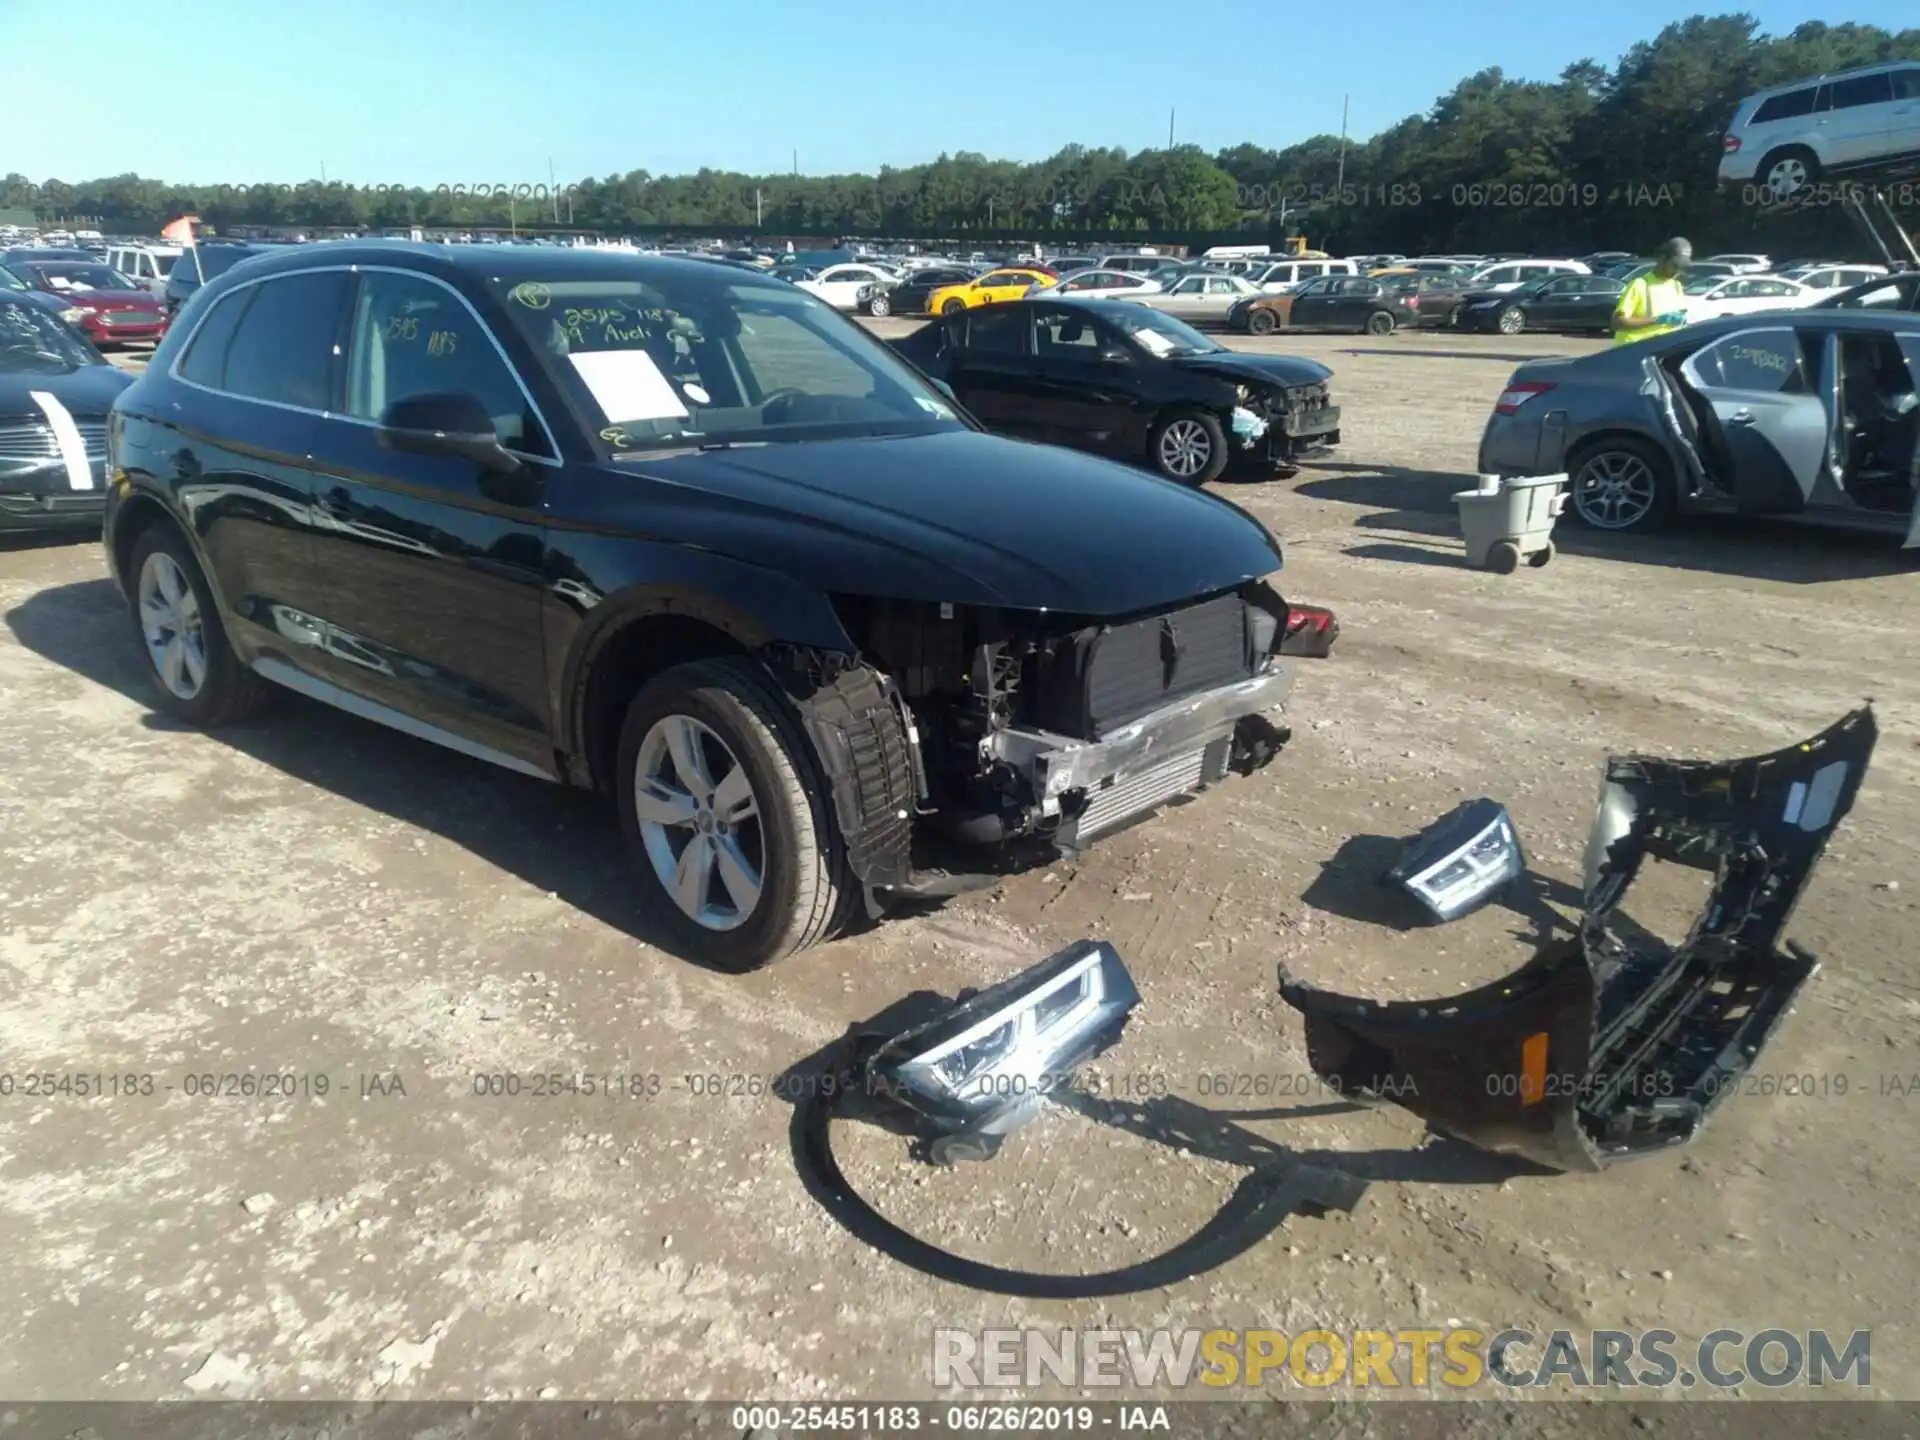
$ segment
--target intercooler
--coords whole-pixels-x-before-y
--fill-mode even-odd
[[[1115,625],[1089,627],[1062,643],[1040,668],[1038,691],[1040,724],[1058,733],[1095,740],[1139,717],[1188,696],[1247,678],[1253,671],[1246,602],[1235,592],[1182,609]]]

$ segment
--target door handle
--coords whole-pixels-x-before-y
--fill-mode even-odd
[[[1742,409],[1731,414],[1728,418],[1727,423],[1736,426],[1749,426],[1755,423],[1755,416],[1750,410]]]

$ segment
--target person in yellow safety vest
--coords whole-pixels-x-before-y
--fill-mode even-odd
[[[1692,248],[1688,239],[1676,237],[1662,243],[1656,252],[1652,269],[1627,283],[1613,312],[1614,344],[1628,343],[1670,332],[1686,324],[1683,276],[1692,259]]]

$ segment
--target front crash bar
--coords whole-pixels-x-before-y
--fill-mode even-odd
[[[1633,756],[1609,760],[1587,856],[1586,912],[1576,939],[1558,941],[1510,976],[1465,994],[1428,1001],[1385,1003],[1325,991],[1281,973],[1282,995],[1305,1019],[1310,1062],[1319,1076],[1349,1095],[1393,1100],[1447,1133],[1489,1150],[1517,1155],[1553,1169],[1588,1171],[1688,1142],[1750,1067],[1816,968],[1814,957],[1780,937],[1829,839],[1855,799],[1878,737],[1872,710],[1864,706],[1801,745],[1728,763]],[[1620,899],[1648,857],[1716,871],[1712,894],[1684,943],[1672,948],[1636,927],[1613,923]]]

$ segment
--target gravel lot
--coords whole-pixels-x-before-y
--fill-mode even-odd
[[[1569,532],[1553,565],[1504,579],[1462,567],[1447,497],[1467,483],[1485,411],[1516,362],[1593,343],[1542,338],[1399,336],[1239,341],[1326,359],[1347,417],[1341,456],[1285,482],[1218,486],[1283,538],[1293,596],[1336,608],[1344,630],[1334,659],[1302,666],[1293,743],[1274,766],[1110,839],[1091,854],[738,979],[692,969],[634,938],[614,821],[593,803],[292,698],[271,717],[216,736],[175,729],[147,706],[141,660],[93,539],[0,543],[0,874],[0,1069],[152,1074],[152,1096],[0,1100],[0,1372],[9,1398],[931,1397],[931,1328],[1011,1326],[1640,1328],[1873,1330],[1875,1394],[1920,1397],[1910,1299],[1920,1272],[1912,1203],[1920,993],[1915,975],[1920,580],[1890,544],[1770,527],[1688,529],[1656,541],[1606,542]],[[1277,960],[1342,989],[1405,997],[1466,989],[1524,961],[1572,891],[1602,757],[1627,748],[1718,758],[1771,749],[1820,729],[1870,694],[1884,729],[1876,766],[1792,930],[1827,962],[1760,1068],[1819,1080],[1812,1095],[1736,1097],[1692,1150],[1589,1177],[1521,1178],[1458,1146],[1429,1143],[1404,1112],[1333,1113],[1311,1090],[1298,1024],[1274,993]],[[1269,1146],[1376,1181],[1351,1215],[1288,1216],[1221,1269],[1112,1298],[1041,1302],[966,1289],[901,1264],[857,1239],[808,1194],[789,1148],[790,1108],[761,1084],[908,992],[986,984],[1084,936],[1111,936],[1140,981],[1145,1004],[1105,1072],[1239,1121]],[[1101,1271],[1154,1257],[1214,1217],[1260,1154],[1201,1134],[1211,1117],[1187,1109],[1188,1134],[1150,1138],[1052,1110],[992,1164],[936,1173],[910,1164],[897,1137],[843,1125],[837,1143],[848,1177],[895,1223],[962,1256],[1046,1272]],[[1352,859],[1482,792],[1509,802],[1545,884],[1530,911],[1490,910],[1443,930],[1402,932],[1368,918],[1371,873]],[[508,1071],[659,1075],[659,1093],[632,1099],[476,1097],[474,1076]],[[204,1098],[187,1077],[242,1072],[328,1077],[325,1098]],[[1699,889],[1651,887],[1645,920],[1674,930]],[[1274,1077],[1254,1099],[1210,1094],[1218,1074]]]

